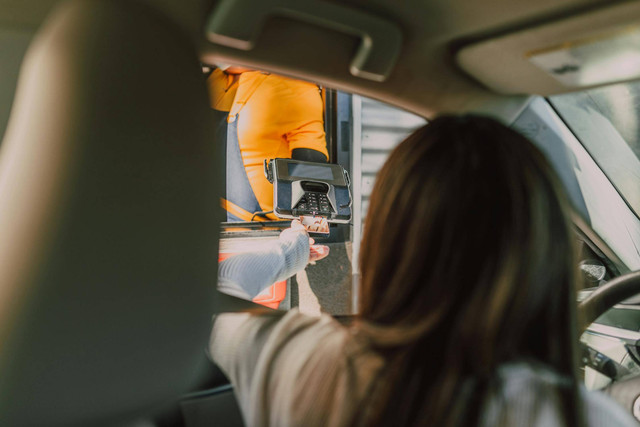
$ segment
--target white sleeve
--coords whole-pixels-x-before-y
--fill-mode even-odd
[[[239,254],[222,261],[219,266],[218,275],[218,288],[222,292],[245,299],[253,299],[266,288],[276,282],[292,276],[305,268],[309,258],[309,238],[305,232],[288,229],[281,233],[280,237],[269,246],[259,251]]]

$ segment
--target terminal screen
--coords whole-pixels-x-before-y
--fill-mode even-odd
[[[312,178],[326,180],[333,180],[334,178],[332,168],[331,166],[302,164],[296,163],[288,163],[288,173],[290,177],[308,178]]]

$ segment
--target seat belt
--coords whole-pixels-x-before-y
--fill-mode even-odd
[[[262,213],[269,213],[267,212],[260,212],[252,213],[237,205],[223,198],[220,198],[222,208],[226,211],[239,218],[246,222],[250,222],[255,220],[260,221],[266,221],[269,219],[258,216]]]

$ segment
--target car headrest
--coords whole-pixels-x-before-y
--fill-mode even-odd
[[[212,127],[205,85],[194,45],[168,18],[133,1],[74,0],[58,8],[36,36],[24,61],[9,125],[0,150],[0,426],[100,425],[123,421],[175,396],[191,384],[197,374],[208,337],[216,281],[219,210]]]

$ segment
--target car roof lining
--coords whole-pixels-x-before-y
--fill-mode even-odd
[[[463,47],[456,53],[456,60],[465,71],[486,86],[499,93],[533,93],[548,95],[587,88],[579,87],[569,88],[531,61],[531,57],[543,51],[557,51],[584,43],[588,46],[602,41],[615,34],[625,34],[631,28],[637,25],[640,14],[640,2],[616,4],[610,7],[602,8],[522,30],[494,36]]]
[[[212,0],[141,0],[161,10],[181,25],[198,42],[203,62],[224,61],[247,65],[317,82],[328,87],[365,95],[406,109],[426,117],[445,112],[483,111],[511,122],[527,102],[527,96],[501,95],[489,90],[461,70],[456,64],[453,50],[458,42],[505,30],[526,28],[533,23],[548,22],[575,12],[624,1],[613,2],[601,0],[501,0],[483,1],[451,0],[444,2],[417,0],[346,0],[342,3],[388,18],[402,27],[406,41],[396,66],[389,79],[382,84],[351,76],[348,66],[357,43],[357,39],[284,18],[273,18],[268,21],[254,49],[247,52],[212,44],[206,40],[203,29],[210,12],[217,3]],[[37,28],[57,0],[25,0],[1,7],[6,0],[0,0],[0,26],[12,25],[33,30]]]

